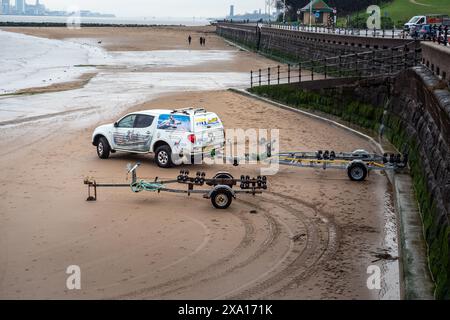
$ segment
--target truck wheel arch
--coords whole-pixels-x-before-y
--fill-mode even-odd
[[[172,149],[170,145],[170,144],[163,140],[158,140],[158,141],[154,143],[151,149],[152,152],[156,152],[157,149],[161,146],[166,145],[170,147]]]
[[[108,143],[112,149],[112,145],[111,142],[108,138],[108,137],[103,134],[100,133],[96,135],[93,140],[93,145],[96,146],[97,146],[99,141],[101,137],[104,137],[108,142]]]

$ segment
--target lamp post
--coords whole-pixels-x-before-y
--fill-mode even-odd
[[[286,23],[286,0],[284,0],[283,3],[283,23]]]
[[[311,0],[310,4],[310,8],[309,21],[309,26],[311,30],[312,24],[312,13],[313,9],[312,11],[313,4],[315,0]]]

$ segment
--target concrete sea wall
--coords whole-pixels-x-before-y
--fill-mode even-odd
[[[450,93],[445,82],[439,80],[425,65],[403,71],[394,77],[380,77],[357,80],[348,79],[316,81],[308,83],[253,88],[253,92],[295,107],[322,111],[369,129],[382,132],[400,151],[408,151],[410,158],[410,168],[416,197],[418,201],[424,230],[424,237],[428,247],[429,267],[435,283],[435,297],[441,299],[450,299],[450,261],[449,256],[450,234]]]

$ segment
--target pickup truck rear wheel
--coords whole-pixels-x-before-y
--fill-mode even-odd
[[[171,148],[167,145],[163,145],[159,147],[158,147],[155,153],[155,160],[158,166],[162,168],[169,168],[173,166]]]
[[[97,144],[97,151],[98,157],[102,159],[106,159],[109,158],[111,150],[110,146],[106,138],[101,136]]]

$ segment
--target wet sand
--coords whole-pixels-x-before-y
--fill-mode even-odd
[[[134,194],[128,189],[100,189],[97,203],[86,202],[86,190],[82,180],[87,176],[93,176],[100,182],[126,182],[126,163],[141,161],[139,177],[175,178],[181,168],[163,170],[155,166],[152,155],[115,154],[108,160],[99,160],[90,141],[93,130],[97,125],[117,120],[110,109],[94,116],[87,111],[8,126],[0,132],[0,164],[3,173],[0,184],[0,297],[26,299],[156,298],[170,299],[177,298],[224,298],[247,299],[259,298],[292,299],[379,299],[382,292],[366,288],[366,269],[370,264],[385,265],[384,261],[374,262],[376,253],[396,251],[384,242],[385,213],[390,204],[390,190],[386,179],[381,173],[374,173],[363,183],[351,183],[343,171],[306,169],[283,167],[277,175],[269,178],[269,192],[255,197],[244,195],[239,197],[226,212],[213,209],[210,202],[198,196],[144,193]],[[281,136],[281,150],[293,149],[350,151],[357,148],[374,149],[367,141],[344,130],[228,91],[210,91],[170,93],[132,107],[128,111],[156,108],[202,106],[219,114],[226,128],[279,128]],[[258,176],[259,168],[249,165],[237,167],[218,165],[212,166],[184,166],[191,171],[206,171],[208,175],[225,169],[238,177],[241,173]],[[82,274],[82,290],[67,291],[65,269],[70,265],[80,265]],[[255,63],[264,63],[258,57],[252,56]],[[241,71],[247,72],[249,65],[241,65]],[[137,36],[135,46],[139,48],[141,39]],[[124,40],[118,35],[118,47]]]

